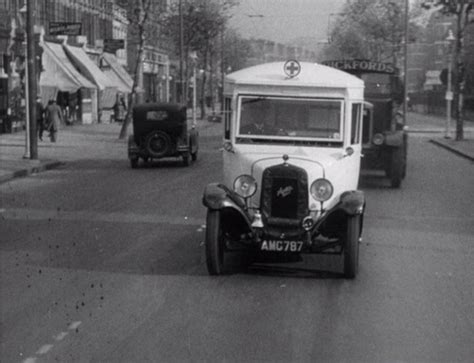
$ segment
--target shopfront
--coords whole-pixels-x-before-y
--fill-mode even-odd
[[[87,124],[94,122],[97,118],[97,114],[92,106],[93,99],[97,97],[97,87],[85,77],[78,72],[65,53],[62,44],[50,42],[43,42],[43,71],[40,76],[39,88],[41,97],[45,104],[52,99],[56,100],[63,109],[70,122],[75,122]]]

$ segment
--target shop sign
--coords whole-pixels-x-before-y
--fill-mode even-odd
[[[395,73],[395,67],[390,63],[384,63],[375,61],[365,60],[333,60],[321,62],[323,64],[335,68],[346,71],[356,71],[369,72],[386,73],[391,74]]]
[[[81,35],[82,31],[82,23],[78,22],[49,22],[49,35],[54,35],[52,36],[61,35],[65,35],[76,36]]]
[[[104,39],[104,51],[110,53],[114,53],[119,49],[124,49],[125,47],[125,43],[124,39]]]

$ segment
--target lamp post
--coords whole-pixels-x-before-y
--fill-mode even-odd
[[[195,127],[196,125],[196,116],[197,96],[197,88],[196,75],[197,57],[197,53],[198,52],[194,51],[190,53],[190,58],[192,59],[193,65],[193,76],[192,81],[193,87],[192,108],[192,126]]]
[[[179,98],[178,102],[186,104],[186,99],[184,89],[184,64],[183,66],[184,58],[184,30],[183,11],[182,6],[183,8],[182,0],[179,0],[179,94],[178,92]]]
[[[36,113],[36,106],[37,86],[35,64],[35,48],[34,25],[34,9],[28,5],[32,2],[25,2],[24,7],[19,11],[23,16],[26,12],[26,50],[25,73],[25,90],[26,112],[26,126],[25,149],[24,158],[34,159],[38,159],[38,143],[37,136]]]
[[[447,86],[445,98],[446,100],[446,117],[445,134],[445,138],[450,138],[451,113],[451,103],[453,99],[452,84],[451,86],[452,80],[452,62],[453,58],[452,51],[452,45],[455,40],[452,30],[450,29],[446,40],[448,43],[448,58],[447,81]]]

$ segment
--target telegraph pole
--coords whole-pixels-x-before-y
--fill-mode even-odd
[[[26,86],[27,101],[28,105],[27,112],[27,128],[29,131],[29,147],[30,145],[29,156],[30,159],[38,159],[38,143],[36,117],[36,106],[37,88],[35,56],[35,48],[34,25],[35,20],[34,11],[35,11],[31,5],[33,1],[26,1],[26,32],[27,52],[26,75],[27,79]]]

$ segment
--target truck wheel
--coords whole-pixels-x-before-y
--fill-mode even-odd
[[[220,275],[224,273],[224,253],[225,243],[222,229],[220,223],[220,211],[208,210],[206,222],[206,239],[205,243],[206,257],[206,262],[209,275]]]
[[[197,150],[193,153],[191,153],[191,157],[192,161],[196,161],[197,159],[198,152]]]
[[[344,276],[347,278],[352,279],[356,277],[358,271],[359,249],[359,244],[361,221],[361,215],[356,215],[354,216],[349,216],[347,220],[347,226],[345,239],[344,244]]]
[[[151,156],[155,158],[159,158],[164,156],[170,151],[171,147],[171,140],[168,134],[162,131],[153,131],[146,136],[145,141],[145,149]]]
[[[131,168],[136,169],[138,166],[139,158],[137,157],[132,157],[131,156],[130,161]]]
[[[392,150],[391,154],[390,163],[390,180],[392,188],[399,188],[401,184],[403,177],[404,163],[403,148],[397,148]]]

